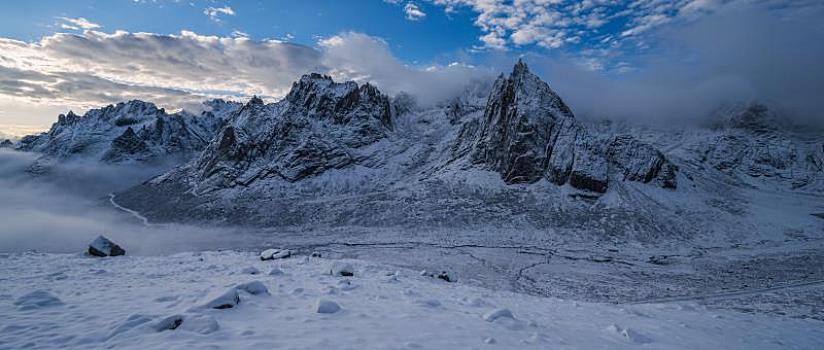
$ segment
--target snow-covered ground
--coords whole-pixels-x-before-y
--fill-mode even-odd
[[[285,260],[261,261],[254,252],[211,251],[160,256],[127,256],[111,258],[95,258],[79,254],[10,253],[0,255],[0,349],[96,348],[179,349],[227,348],[238,349],[576,349],[824,349],[824,329],[819,321],[710,309],[689,302],[631,305],[588,303],[484,289],[464,282],[449,283],[414,271],[358,260],[338,260],[297,256]],[[335,263],[350,263],[354,269],[353,277],[334,277],[329,272]],[[235,307],[215,309],[209,307],[228,305]]]

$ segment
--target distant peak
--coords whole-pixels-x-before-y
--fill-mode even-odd
[[[329,76],[318,73],[314,72],[312,73],[303,75],[300,80],[327,80],[331,81],[333,79]]]
[[[519,58],[519,59],[515,65],[513,71],[513,75],[515,76],[530,72],[527,65],[523,60]]]
[[[263,104],[263,100],[259,97],[257,95],[253,95],[253,97],[249,100],[248,104],[253,105],[261,105]]]

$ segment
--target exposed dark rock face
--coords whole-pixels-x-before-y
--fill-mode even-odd
[[[499,173],[506,183],[531,183],[544,178],[557,185],[568,184],[576,188],[599,192],[606,192],[611,174],[620,173],[625,180],[648,183],[654,181],[663,187],[672,188],[676,186],[675,173],[678,169],[653,147],[628,137],[603,140],[593,136],[575,119],[571,110],[547,84],[531,73],[523,62],[519,61],[509,77],[499,77],[495,83],[480,124],[467,123],[459,136],[458,145],[452,149],[459,156],[468,151],[472,163],[482,165]]]
[[[608,156],[613,166],[620,170],[625,180],[647,183],[655,181],[661,186],[667,188],[675,188],[677,167],[666,159],[664,155],[653,147],[628,136],[614,137],[608,148]]]
[[[113,140],[110,150],[103,156],[103,160],[108,161],[112,161],[120,159],[126,156],[134,156],[146,152],[148,148],[145,142],[140,138],[137,135],[131,127],[128,127],[124,133]]]
[[[247,185],[258,179],[273,176],[292,182],[322,173],[328,170],[345,167],[356,162],[353,150],[373,143],[385,137],[392,129],[391,108],[389,98],[378,91],[374,86],[367,84],[359,86],[356,82],[335,83],[330,77],[317,74],[304,75],[299,81],[294,83],[292,89],[285,99],[277,103],[265,104],[257,97],[248,102],[219,134],[219,141],[209,145],[195,164],[196,181],[204,185],[205,190]]]
[[[0,142],[0,148],[10,148],[14,147],[14,143],[10,140],[9,139],[5,139]]]

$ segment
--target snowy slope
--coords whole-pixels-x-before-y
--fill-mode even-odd
[[[644,305],[615,305],[587,303],[493,291],[422,276],[418,272],[350,259],[355,275],[351,277],[329,276],[330,267],[342,261],[301,257],[263,262],[253,253],[225,251],[150,257],[130,256],[100,259],[74,254],[21,253],[0,255],[2,272],[0,317],[0,348],[76,349],[101,348],[134,349],[160,348],[169,349],[216,348],[249,349],[281,348],[286,349],[605,349],[821,349],[824,345],[824,330],[819,321],[767,317],[763,315],[711,310],[687,302]],[[228,305],[234,307],[217,309],[211,307]]]

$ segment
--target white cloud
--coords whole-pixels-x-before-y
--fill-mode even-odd
[[[404,11],[407,20],[416,21],[424,18],[426,15],[418,6],[411,2],[404,5]]]
[[[214,97],[241,100],[257,95],[272,100],[284,96],[300,76],[312,72],[330,74],[337,78],[372,82],[388,94],[405,91],[418,95],[422,102],[431,102],[457,92],[471,77],[480,75],[479,70],[459,65],[440,67],[430,71],[406,66],[395,58],[383,40],[358,33],[345,33],[321,40],[316,48],[275,40],[254,40],[243,36],[233,37],[206,36],[187,31],[174,35],[165,35],[119,31],[110,34],[89,30],[79,34],[53,34],[33,43],[0,38],[0,107],[7,110],[6,106],[66,106],[77,111],[130,99],[148,100],[168,108],[197,108],[203,100]],[[35,124],[31,119],[19,118],[9,124]],[[54,115],[47,115],[50,122]]]
[[[642,40],[638,36],[662,25],[679,20],[695,20],[698,16],[708,14],[725,7],[745,6],[751,4],[764,4],[773,5],[777,8],[797,8],[809,5],[818,0],[635,0],[628,2],[609,0],[584,0],[580,1],[548,0],[428,0],[435,5],[442,6],[448,14],[463,8],[468,9],[476,14],[474,24],[483,32],[479,38],[485,48],[504,49],[510,46],[535,45],[546,48],[557,49],[569,43],[580,43],[583,38],[596,38],[589,44],[597,47],[602,35],[602,27],[613,22],[623,26],[620,37],[612,39],[609,45],[613,48],[619,47],[626,41]],[[639,43],[632,43],[637,47]]]
[[[221,22],[220,16],[225,15],[234,16],[236,13],[231,7],[227,6],[221,7],[208,7],[204,9],[203,13],[209,17],[209,19],[215,22]]]
[[[64,29],[78,30],[80,29],[87,30],[101,28],[99,24],[94,23],[82,17],[74,18],[63,17],[59,17],[60,21],[61,20],[65,22],[60,24],[60,27]]]

